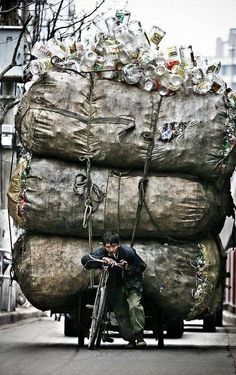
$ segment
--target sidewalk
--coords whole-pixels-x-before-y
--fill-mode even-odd
[[[0,326],[2,325],[14,323],[24,319],[35,318],[39,318],[43,316],[47,316],[47,314],[46,313],[39,310],[32,306],[28,306],[30,307],[17,307],[15,311],[8,312],[0,311]]]

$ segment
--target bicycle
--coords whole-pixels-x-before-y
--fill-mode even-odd
[[[95,261],[103,263],[102,270],[97,290],[93,307],[91,324],[89,332],[88,347],[89,349],[93,349],[95,345],[95,347],[99,347],[107,324],[107,309],[108,305],[107,296],[107,282],[109,275],[109,269],[110,265],[108,265],[102,260],[92,258],[91,261]],[[124,270],[123,263],[117,263],[113,266],[123,268]],[[91,307],[89,304],[87,307]]]

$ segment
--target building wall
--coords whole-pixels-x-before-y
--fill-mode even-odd
[[[224,308],[230,312],[236,315],[236,248],[234,248],[234,243],[232,240],[232,230],[234,225],[234,221],[232,217],[226,219],[224,227],[220,235],[223,245],[226,251],[227,257],[226,271],[230,273],[230,276],[226,280],[226,284],[227,286],[225,290]],[[215,60],[220,60],[222,65],[220,75],[224,80],[227,84],[228,87],[236,91],[236,28],[231,28],[229,31],[228,40],[222,40],[222,38],[216,38],[216,49]],[[231,193],[236,206],[236,174],[235,171],[231,179]]]

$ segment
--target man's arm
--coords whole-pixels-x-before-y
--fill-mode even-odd
[[[130,247],[124,247],[124,260],[128,262],[128,265],[127,270],[128,270],[130,274],[139,274],[141,273],[145,270],[146,266],[145,262],[142,260],[136,252],[136,250]]]
[[[90,254],[86,255],[81,258],[81,262],[85,269],[101,269],[103,264],[102,259],[105,255],[105,250],[104,252],[103,248],[99,248]]]

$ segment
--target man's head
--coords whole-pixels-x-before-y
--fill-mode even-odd
[[[120,238],[118,234],[113,232],[106,232],[103,236],[102,241],[103,245],[108,253],[111,255],[112,255],[116,254],[120,245]]]

